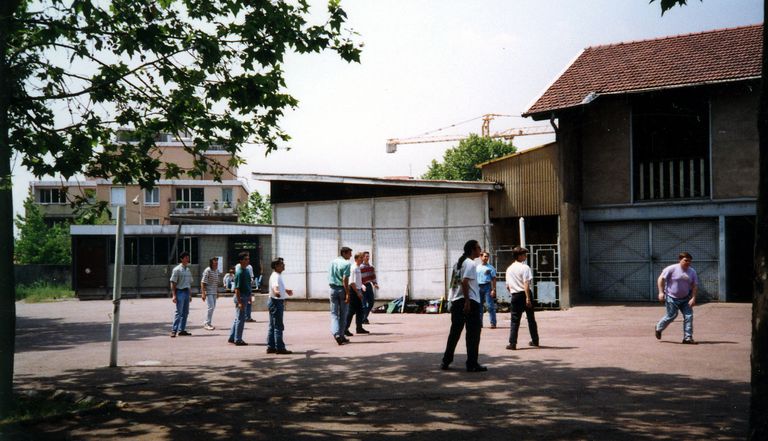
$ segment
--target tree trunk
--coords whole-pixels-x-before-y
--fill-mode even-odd
[[[768,215],[768,83],[766,79],[768,68],[766,53],[768,46],[768,39],[764,28],[763,40],[762,73],[758,121],[759,143],[759,175],[754,262],[755,268],[755,284],[752,314],[751,382],[750,425],[749,439],[755,441],[768,439],[768,294],[766,290],[768,283]],[[768,0],[764,0],[764,25],[768,17]]]
[[[15,284],[13,266],[13,212],[11,171],[10,167],[12,152],[9,140],[9,125],[10,89],[12,85],[8,73],[9,34],[11,32],[10,19],[12,13],[18,5],[18,1],[6,1],[0,7],[0,80],[0,130],[0,269],[0,329],[0,417],[8,415],[14,404],[13,393],[13,377],[15,342]]]

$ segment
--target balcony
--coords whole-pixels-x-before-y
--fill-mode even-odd
[[[170,212],[171,216],[184,216],[228,218],[237,218],[237,204],[234,202],[222,202],[217,200],[209,201],[172,200],[170,203]]]
[[[692,158],[662,159],[638,162],[635,177],[635,201],[653,201],[709,198],[710,193],[708,160],[702,157]]]

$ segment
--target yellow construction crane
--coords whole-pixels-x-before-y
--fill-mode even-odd
[[[534,126],[513,128],[497,132],[490,133],[490,122],[496,117],[507,117],[512,115],[495,114],[489,113],[476,118],[433,131],[427,133],[432,133],[462,124],[466,122],[482,118],[481,136],[490,138],[510,140],[517,136],[552,134],[555,133],[551,126]],[[441,142],[458,141],[468,138],[470,135],[438,135],[426,136],[425,135],[406,138],[394,138],[386,140],[386,153],[396,153],[398,145],[405,144],[415,144]]]

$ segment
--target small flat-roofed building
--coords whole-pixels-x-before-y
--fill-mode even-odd
[[[401,297],[407,292],[411,299],[439,299],[446,293],[451,268],[461,254],[464,243],[470,239],[477,239],[484,248],[490,245],[488,214],[488,194],[500,188],[493,182],[436,181],[402,178],[376,178],[291,174],[255,174],[253,179],[269,181],[274,223],[273,254],[284,258],[287,266],[284,276],[294,289],[294,297],[312,299],[327,299],[329,290],[327,276],[329,264],[338,254],[341,246],[349,246],[354,252],[370,251],[380,287],[376,299],[391,299]]]

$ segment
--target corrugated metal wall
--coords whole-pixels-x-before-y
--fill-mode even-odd
[[[527,150],[486,164],[482,166],[482,174],[484,180],[496,182],[503,185],[505,190],[489,193],[490,218],[500,218],[526,216],[558,215],[562,198],[558,176],[558,152],[556,143],[551,143],[546,145]]]

